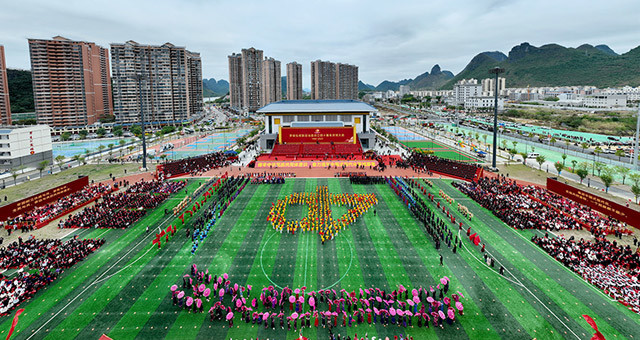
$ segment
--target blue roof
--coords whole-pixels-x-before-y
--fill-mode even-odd
[[[353,112],[377,112],[376,108],[364,102],[356,100],[284,100],[268,104],[255,112],[260,113],[265,113],[269,114],[278,113],[314,113],[319,112],[338,113],[342,112],[346,113]]]

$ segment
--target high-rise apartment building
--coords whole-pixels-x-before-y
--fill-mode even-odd
[[[94,124],[100,117],[113,114],[113,108],[111,100],[111,81],[108,62],[109,56],[108,50],[89,42],[74,41],[58,36],[50,40],[29,39],[29,44],[36,116],[39,124],[46,124],[52,127],[63,127],[84,126]]]
[[[266,58],[262,63],[262,76],[260,84],[261,90],[261,107],[273,102],[282,100],[282,92],[281,69],[281,62],[272,58]]]
[[[482,87],[482,91],[483,95],[488,96],[492,96],[494,95],[495,85],[495,78],[486,78],[481,81]],[[498,94],[500,95],[505,91],[506,87],[506,79],[502,77],[498,77]]]
[[[243,109],[243,99],[242,66],[242,55],[234,53],[228,57],[229,67],[229,86],[230,104],[231,108],[238,111]]]
[[[337,64],[326,61],[316,60],[311,63],[311,95],[312,99],[358,99],[358,67],[353,65],[343,64],[339,63]]]
[[[302,84],[302,65],[296,62],[292,62],[287,64],[287,100],[299,100],[303,99]]]
[[[353,65],[337,63],[336,66],[336,99],[349,99],[358,100],[358,67]]]
[[[8,84],[4,51],[4,47],[0,44],[0,125],[11,125],[11,113],[9,95]]]
[[[263,51],[253,48],[242,49],[242,71],[243,101],[242,99],[243,108],[251,112],[254,112],[260,108],[262,103],[261,96],[261,83],[262,73]]]
[[[160,46],[152,45],[143,45],[133,41],[129,41],[123,44],[111,44],[111,51],[112,57],[114,112],[118,123],[136,123],[140,121],[140,105],[142,96],[142,108],[147,122],[165,124],[186,121],[190,119],[192,115],[202,112],[202,72],[200,55],[189,51],[184,47],[179,47],[166,43]]]

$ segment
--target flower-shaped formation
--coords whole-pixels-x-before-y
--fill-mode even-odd
[[[322,241],[333,239],[339,231],[343,230],[360,216],[366,212],[374,205],[378,203],[377,197],[373,194],[329,194],[327,186],[318,186],[315,193],[304,192],[293,193],[277,201],[274,205],[273,203],[267,219],[276,230],[283,231],[293,234],[297,231],[308,232],[317,232],[320,236]],[[291,204],[308,205],[309,209],[308,215],[300,220],[287,220],[286,215],[287,206]],[[349,209],[344,215],[337,219],[332,218],[331,205],[347,206]]]

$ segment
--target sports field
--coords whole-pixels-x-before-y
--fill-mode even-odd
[[[371,287],[395,289],[400,283],[409,289],[433,286],[440,277],[447,276],[451,279],[451,291],[462,292],[465,314],[457,317],[453,326],[418,328],[362,324],[356,327],[334,329],[334,333],[365,335],[381,337],[408,333],[416,339],[532,339],[589,339],[593,331],[580,315],[592,315],[606,339],[637,338],[640,333],[640,317],[600,293],[528,241],[532,232],[518,232],[506,225],[451,186],[449,180],[433,180],[434,186],[428,190],[437,197],[440,189],[469,208],[475,216],[472,222],[465,220],[452,205],[452,213],[479,234],[487,249],[507,270],[505,277],[485,265],[480,252],[467,239],[463,240],[464,248],[455,253],[445,246],[439,251],[434,248],[430,237],[388,185],[351,185],[348,179],[315,179],[295,178],[281,185],[248,185],[232,203],[193,256],[190,242],[179,220],[164,216],[164,209],[177,205],[184,196],[184,190],[173,196],[129,230],[79,230],[81,237],[105,237],[107,241],[100,250],[67,271],[51,285],[36,294],[32,301],[19,306],[25,308],[14,333],[15,339],[95,339],[104,333],[115,339],[230,339],[295,339],[299,333],[268,329],[236,320],[232,329],[223,321],[210,322],[207,312],[212,303],[205,303],[205,313],[190,313],[173,306],[169,286],[181,283],[192,262],[214,274],[228,273],[232,282],[253,285],[255,293],[269,285],[296,287],[306,286],[310,291],[325,288],[354,290]],[[379,201],[375,207],[376,213],[368,211],[333,240],[322,245],[318,236],[313,234],[281,234],[273,230],[266,218],[272,203],[294,192],[313,192],[318,185],[327,185],[330,193],[374,193]],[[166,226],[172,223],[179,226],[178,234],[159,250],[150,244],[155,233],[145,234],[145,227]],[[303,331],[304,336],[313,339],[328,339],[328,329],[312,327]],[[299,219],[308,212],[306,206],[293,206],[287,212],[287,219]],[[5,336],[12,318],[4,317],[0,326],[0,336]],[[194,180],[186,188],[192,193],[201,181]],[[345,212],[339,207],[335,207],[334,217]],[[438,253],[444,257],[444,266],[440,266]]]
[[[199,156],[208,153],[222,151],[235,143],[237,139],[249,133],[252,129],[238,129],[238,130],[226,132],[217,132],[202,138],[194,142],[175,149],[169,150],[165,152],[169,159],[178,159]]]

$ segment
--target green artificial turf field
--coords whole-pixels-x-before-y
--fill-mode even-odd
[[[415,148],[425,150],[429,150],[433,151],[435,156],[447,159],[460,161],[465,162],[478,162],[479,160],[466,154],[462,153],[447,146],[433,141],[425,140],[420,141],[402,141],[401,143],[406,146],[410,148]]]
[[[205,313],[190,313],[173,306],[169,287],[174,284],[180,285],[192,262],[214,274],[229,273],[229,279],[241,285],[252,284],[256,293],[268,285],[354,290],[371,287],[395,289],[400,283],[409,289],[434,285],[444,275],[451,279],[451,292],[460,291],[464,296],[464,316],[457,316],[453,326],[421,328],[361,324],[357,327],[334,329],[334,333],[365,335],[381,337],[408,333],[416,339],[438,338],[443,339],[589,339],[593,331],[580,315],[587,314],[593,317],[607,339],[636,338],[640,333],[640,318],[583,281],[528,241],[529,232],[523,234],[505,225],[487,211],[453,188],[448,180],[433,180],[434,186],[428,190],[437,197],[440,188],[457,201],[452,205],[445,203],[456,217],[479,234],[487,249],[508,271],[504,278],[485,265],[478,247],[464,239],[464,248],[455,253],[444,245],[439,251],[435,249],[430,237],[388,185],[351,185],[348,179],[314,179],[294,178],[281,185],[248,185],[232,203],[194,255],[184,231],[189,222],[182,226],[178,219],[164,217],[164,209],[177,205],[184,196],[184,190],[172,197],[129,230],[79,230],[81,237],[103,237],[108,240],[98,251],[68,270],[50,286],[37,293],[32,300],[19,306],[25,309],[16,328],[15,339],[96,339],[103,333],[115,339],[256,339],[295,339],[298,332],[266,329],[236,320],[232,329],[223,321],[210,322],[207,312],[212,303],[205,303]],[[273,230],[266,218],[272,203],[293,192],[314,192],[317,185],[327,185],[331,193],[374,193],[379,200],[374,213],[370,210],[332,240],[322,245],[318,236],[310,233],[282,234]],[[160,250],[150,244],[154,233],[145,234],[145,226],[167,226],[171,223],[180,227],[176,235]],[[303,331],[304,336],[313,339],[328,339],[328,329],[312,327]],[[287,219],[299,219],[308,212],[306,206],[292,206],[287,212]],[[455,207],[458,202],[467,206],[475,216],[473,221],[464,220]],[[3,317],[0,335],[5,337],[11,323],[11,317]],[[188,186],[191,193],[203,181],[191,181]],[[345,211],[341,206],[332,213],[338,217]],[[440,266],[439,253],[444,257],[444,266]]]

